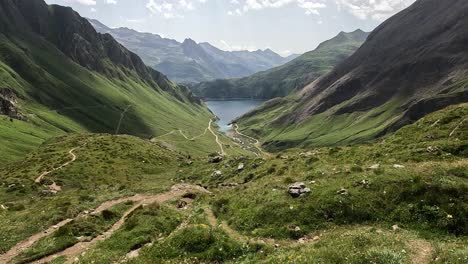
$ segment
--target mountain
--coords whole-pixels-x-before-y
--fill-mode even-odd
[[[160,73],[145,65],[140,58],[117,42],[110,34],[98,34],[91,24],[70,8],[54,5],[49,6],[42,0],[2,0],[0,5],[0,148],[2,161],[20,157],[26,152],[40,144],[50,137],[72,132],[125,133],[147,138],[176,129],[189,129],[195,133],[204,131],[212,115],[200,100],[192,95],[186,87],[177,85]]]
[[[172,80],[182,83],[193,83],[222,78],[234,78],[247,76],[260,71],[266,70],[285,63],[293,59],[295,55],[284,58],[269,49],[253,51],[224,51],[217,48],[208,43],[197,43],[191,39],[187,39],[180,43],[174,40],[164,38],[156,34],[143,33],[127,28],[117,28],[113,29],[106,26],[97,20],[88,19],[98,32],[111,34],[115,39],[135,53],[142,57],[146,64],[165,74]]]
[[[306,86],[290,98],[275,100],[248,114],[240,120],[241,125],[249,127],[251,133],[262,137],[266,145],[272,149],[279,149],[294,146],[345,144],[364,141],[383,135],[404,125],[413,122],[427,114],[452,104],[468,101],[468,51],[465,47],[468,43],[468,2],[461,0],[438,1],[434,0],[419,0],[405,10],[387,20],[373,31],[359,50],[327,74]]]
[[[286,96],[296,89],[299,89],[331,70],[332,68],[355,52],[369,35],[361,30],[357,30],[350,33],[342,32],[332,39],[321,44],[313,51],[304,54],[281,66],[268,70],[254,74],[248,77],[236,79],[220,79],[212,81],[199,83],[190,87],[193,92],[200,97],[209,98],[244,98],[267,99]]]

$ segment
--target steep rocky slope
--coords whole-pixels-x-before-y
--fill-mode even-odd
[[[308,52],[281,66],[272,69],[257,73],[248,77],[236,79],[221,79],[213,81],[200,83],[190,87],[193,92],[201,97],[210,98],[245,98],[268,99],[286,96],[292,92],[303,87],[329,71],[357,50],[369,34],[361,30],[357,30],[350,33],[342,32],[332,39],[324,42],[317,47],[314,51]]]
[[[268,49],[267,50],[247,51],[234,51],[230,52],[221,50],[208,43],[197,43],[191,39],[187,39],[180,43],[171,39],[164,38],[156,34],[138,32],[134,30],[126,28],[119,28],[113,29],[108,27],[97,20],[91,19],[89,20],[98,32],[111,34],[121,43],[140,56],[150,66],[164,73],[172,80],[184,83],[192,83],[222,78],[234,78],[246,76],[283,64],[294,58],[294,56],[284,58]]]
[[[174,84],[162,74],[146,66],[140,58],[118,43],[110,34],[98,34],[89,22],[71,9],[55,5],[48,6],[43,0],[6,0],[0,2],[0,88],[16,95],[15,110],[22,113],[27,119],[11,122],[4,118],[0,119],[1,141],[2,160],[7,159],[9,154],[19,155],[24,151],[39,144],[48,137],[66,132],[88,131],[93,132],[118,132],[147,137],[164,133],[171,130],[189,128],[196,133],[202,133],[212,115],[199,99],[193,96],[187,88]]]
[[[355,54],[340,64],[331,72],[308,85],[285,103],[272,102],[249,114],[242,121],[243,125],[250,126],[253,132],[263,137],[271,148],[281,148],[300,145],[344,144],[370,139],[396,129],[425,115],[448,105],[468,101],[468,53],[466,47],[468,43],[468,2],[461,0],[438,1],[434,0],[421,0],[386,21],[371,33],[367,40]]]

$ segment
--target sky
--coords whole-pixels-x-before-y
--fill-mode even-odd
[[[350,32],[359,28],[365,31],[371,31],[386,19],[412,4],[416,0],[45,0],[49,4],[56,4],[70,6],[85,17],[97,19],[110,27],[128,27],[138,31],[158,34],[164,37],[182,41],[188,37],[198,42],[208,42],[215,46],[224,50],[252,50],[269,48],[284,56],[294,53],[303,53],[314,49],[318,44],[335,36],[341,31]]]

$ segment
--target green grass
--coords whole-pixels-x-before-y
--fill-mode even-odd
[[[158,83],[163,89],[152,87],[132,71],[124,73],[120,68],[110,63],[105,63],[110,70],[121,73],[120,78],[114,78],[88,70],[71,61],[49,43],[39,38],[25,34],[24,36],[8,38],[0,34],[0,86],[14,89],[19,95],[18,109],[29,118],[26,122],[20,122],[23,130],[30,134],[40,134],[38,138],[30,139],[22,133],[17,134],[10,130],[1,130],[5,134],[0,137],[0,145],[4,145],[0,162],[16,160],[48,138],[71,132],[113,133],[116,129],[121,113],[128,105],[132,106],[124,118],[119,133],[135,135],[145,138],[150,138],[175,129],[189,130],[195,134],[201,134],[213,116],[205,106],[192,103],[181,87],[169,82],[162,81]],[[6,126],[2,120],[2,127]]]
[[[91,209],[105,201],[138,193],[161,193],[175,183],[185,182],[206,186],[213,194],[200,197],[186,210],[171,209],[178,201],[172,201],[167,205],[142,207],[133,213],[125,225],[108,239],[97,244],[80,260],[84,263],[92,262],[109,263],[123,259],[127,253],[149,243],[131,263],[221,263],[323,263],[329,260],[336,263],[410,263],[414,255],[414,239],[432,244],[434,263],[462,263],[467,259],[468,203],[467,124],[461,122],[467,115],[467,104],[462,104],[434,113],[378,142],[359,145],[284,151],[271,158],[229,156],[217,164],[208,163],[206,156],[192,156],[193,164],[189,165],[187,156],[148,141],[129,136],[114,136],[103,134],[76,134],[51,139],[22,160],[2,167],[3,176],[0,183],[0,203],[9,209],[0,211],[0,237],[2,253],[18,242],[64,219],[74,217],[80,212]],[[210,225],[203,208],[208,206],[212,208],[219,222],[250,238],[273,238],[291,245],[275,249],[270,245],[260,247],[255,244],[245,244],[222,227]],[[54,196],[45,196],[40,193],[46,188],[32,182],[41,172],[61,164],[69,158],[67,153],[70,149],[88,143],[75,151],[78,158],[74,163],[46,177],[45,183],[57,182],[63,190]],[[310,194],[294,199],[287,194],[288,184],[301,180],[313,190]],[[319,241],[305,245],[296,245],[293,241],[304,236],[320,236]],[[48,254],[47,247],[38,245],[30,251],[37,255]],[[65,239],[56,243],[43,243],[56,248],[69,240]],[[237,183],[235,187],[221,187],[222,183]],[[402,229],[396,232],[390,231],[395,223]],[[237,168],[241,161],[246,166],[241,172]],[[337,193],[342,187],[348,191],[345,195]],[[213,175],[214,170],[221,170],[222,176]],[[183,228],[175,229],[182,222],[188,223]],[[374,164],[380,164],[380,168],[370,169]]]
[[[41,258],[61,251],[79,242],[80,237],[88,241],[108,230],[113,224],[123,216],[124,212],[132,206],[132,202],[115,205],[107,210],[95,215],[89,215],[78,219],[60,228],[52,234],[39,240],[29,248],[21,253],[14,262],[17,263],[28,263],[37,260]]]
[[[123,258],[127,253],[140,248],[151,242],[156,243],[160,239],[167,236],[175,230],[182,220],[181,214],[175,210],[168,207],[157,204],[153,204],[139,208],[130,215],[122,228],[116,232],[109,238],[97,244],[87,252],[87,254],[79,259],[78,263],[113,263],[118,260]]]

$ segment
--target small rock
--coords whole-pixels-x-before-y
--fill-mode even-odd
[[[186,207],[188,204],[186,201],[182,200],[180,200],[177,205],[177,208],[180,209],[186,208]]]
[[[432,153],[438,150],[437,149],[437,148],[432,146],[428,146],[427,148],[427,152]]]
[[[218,156],[213,157],[208,161],[211,163],[220,163],[223,159],[223,157],[218,155]]]
[[[347,189],[343,188],[342,188],[336,192],[337,194],[344,195],[348,195],[349,194]]]
[[[216,170],[215,172],[214,170],[213,176],[218,177],[222,177],[223,175],[223,174],[220,170]]]
[[[1,206],[0,204],[0,207],[4,210],[8,210],[8,207],[2,204]]]
[[[394,164],[393,167],[397,169],[401,169],[406,167],[405,166],[397,164]]]
[[[238,166],[238,171],[242,171],[243,170],[245,166],[244,163],[240,163]]]
[[[289,227],[288,225],[288,229],[295,232],[300,232],[301,230],[301,228],[299,226],[295,225],[290,225]]]
[[[297,182],[288,186],[288,193],[294,198],[296,198],[300,196],[311,192],[311,190],[310,188],[306,188],[306,185],[302,182]]]
[[[401,228],[397,225],[393,225],[392,228],[393,231],[397,231]]]
[[[371,166],[368,168],[374,170],[376,169],[379,169],[380,168],[380,164],[375,164]]]
[[[185,163],[188,165],[192,165],[193,163],[193,161],[191,160],[189,160]]]
[[[364,180],[356,182],[355,186],[360,186],[367,187],[370,183],[370,181],[366,179],[364,179]]]

